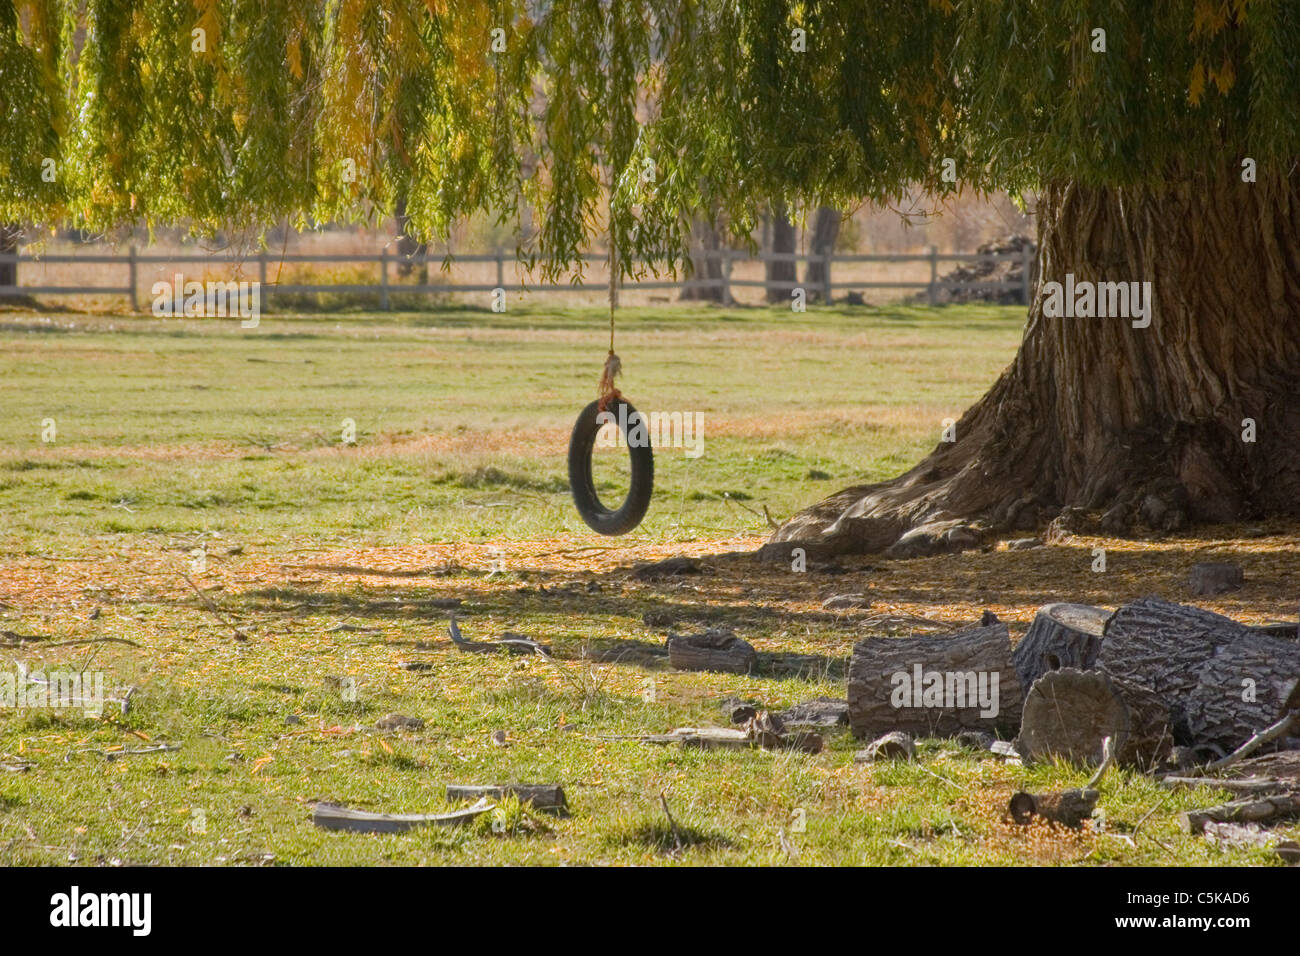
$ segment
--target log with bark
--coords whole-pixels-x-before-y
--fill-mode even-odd
[[[1094,606],[1066,603],[1053,603],[1040,608],[1026,634],[1016,646],[1013,657],[1022,688],[1029,688],[1045,673],[1063,668],[1093,669],[1101,647],[1103,631],[1111,612]]]
[[[1014,821],[1019,824],[1029,824],[1036,816],[1071,828],[1079,828],[1092,814],[1100,795],[1098,789],[1084,788],[1040,794],[1017,792],[1010,799],[1008,809]]]
[[[703,671],[715,671],[748,675],[756,669],[758,661],[757,654],[753,646],[724,628],[711,628],[694,635],[669,634],[666,643],[670,664],[678,670]]]
[[[1191,737],[1199,743],[1214,745],[1227,750],[1238,747],[1262,729],[1276,724],[1290,712],[1300,708],[1300,643],[1249,630],[1203,664],[1199,670],[1197,683],[1188,696],[1185,705],[1187,727]]]
[[[1187,811],[1180,815],[1180,822],[1186,831],[1193,834],[1202,833],[1208,822],[1244,823],[1287,820],[1300,815],[1300,791],[1267,796],[1247,798],[1203,809]]]
[[[1012,659],[1008,628],[1004,622],[985,627],[976,627],[944,637],[891,638],[871,637],[854,646],[849,674],[848,691],[850,725],[855,736],[873,738],[897,729],[919,736],[953,736],[967,729],[994,733],[1001,729],[1014,730],[1021,718],[1021,689]]]
[[[1176,744],[1191,744],[1197,742],[1188,722],[1188,702],[1198,683],[1200,669],[1225,647],[1253,634],[1250,629],[1228,618],[1201,609],[1147,597],[1120,607],[1106,624],[1103,642],[1096,661],[1098,669],[1115,679],[1151,690],[1165,700],[1170,710]]]
[[[1114,739],[1116,758],[1121,765],[1150,769],[1168,755],[1172,742],[1169,709],[1158,695],[1137,685],[1118,680],[1100,672],[1067,668],[1046,673],[1031,687],[1024,704],[1021,728],[1015,745],[1026,762],[1057,757],[1079,764],[1098,763],[1103,760],[1103,743],[1108,736]]]

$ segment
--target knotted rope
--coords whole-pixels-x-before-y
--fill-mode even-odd
[[[615,320],[615,312],[617,301],[617,264],[612,222],[608,251],[608,263],[609,279],[608,296],[610,319],[610,346],[598,386],[598,411],[606,412],[612,402],[622,400],[622,396],[615,384],[615,377],[621,373],[621,361],[614,350]]]

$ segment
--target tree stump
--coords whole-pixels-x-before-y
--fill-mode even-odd
[[[678,670],[715,671],[742,674],[750,673],[757,667],[757,654],[752,645],[725,629],[708,629],[698,634],[692,635],[669,634],[666,643],[671,665]]]
[[[1151,690],[1164,699],[1170,709],[1175,743],[1192,744],[1195,740],[1188,725],[1186,707],[1189,695],[1199,683],[1199,670],[1224,647],[1251,633],[1250,629],[1228,618],[1201,609],[1147,597],[1123,606],[1114,613],[1105,626],[1103,642],[1096,661],[1097,668],[1113,678]]]
[[[1101,608],[1081,604],[1053,603],[1040,608],[1026,634],[1016,647],[1013,657],[1022,688],[1030,688],[1037,679],[1047,672],[1069,667],[1087,670],[1094,668],[1102,643],[1104,626],[1112,613]]]
[[[874,637],[858,643],[853,650],[848,682],[849,722],[855,736],[874,738],[891,731],[904,731],[917,736],[952,736],[964,730],[981,730],[992,733],[1003,727],[1013,730],[1020,723],[1021,689],[1012,661],[1009,633],[1005,622],[985,627],[977,627],[945,637],[894,638]]]
[[[1099,672],[1067,668],[1047,673],[1034,684],[1025,698],[1020,734],[1016,742],[1017,750],[1028,763],[1056,756],[1078,764],[1099,764],[1103,758],[1103,743],[1106,737],[1113,738],[1117,763],[1148,769],[1166,756],[1172,745],[1169,710],[1160,697],[1147,689],[1120,681]]]
[[[1187,698],[1185,709],[1188,730],[1196,743],[1217,745],[1227,751],[1234,750],[1258,731],[1273,724],[1291,710],[1300,708],[1300,643],[1248,630],[1200,667],[1198,682]]]

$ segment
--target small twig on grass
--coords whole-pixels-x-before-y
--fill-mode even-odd
[[[669,822],[675,845],[674,854],[681,852],[684,847],[678,827],[671,813],[666,797],[666,790],[660,792],[660,799],[662,808]]]
[[[919,763],[915,763],[916,768],[964,792],[969,792],[968,788],[927,768]]]
[[[213,616],[222,624],[232,631],[235,639],[239,641],[249,641],[249,635],[222,614],[218,608],[184,571],[177,569],[177,573],[182,577],[195,593]]]
[[[1114,758],[1114,744],[1112,736],[1106,736],[1102,742],[1103,759],[1100,765],[1094,774],[1085,785],[1085,789],[1090,789],[1095,787],[1099,782],[1107,770],[1112,765]]]
[[[98,748],[87,748],[77,751],[83,753],[98,753],[110,761],[122,756],[146,755],[157,753],[179,751],[182,746],[178,744],[160,744],[155,746],[135,749],[131,750],[125,749],[117,751],[108,751]]]

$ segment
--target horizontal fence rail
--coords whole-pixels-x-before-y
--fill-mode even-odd
[[[127,271],[126,285],[0,285],[0,298],[45,295],[121,295],[129,299],[132,310],[139,310],[138,271],[141,265],[201,263],[210,268],[222,264],[241,269],[255,263],[263,305],[275,295],[337,293],[378,296],[381,309],[389,310],[391,293],[406,295],[436,295],[487,292],[604,292],[604,285],[582,285],[571,282],[505,283],[505,269],[515,258],[503,252],[451,256],[451,264],[495,263],[496,283],[445,284],[427,282],[429,266],[439,266],[444,258],[426,253],[416,255],[299,253],[246,255],[185,253],[139,253],[133,246],[127,255],[0,254],[0,265],[45,264],[121,264]],[[941,293],[958,291],[1019,292],[1021,301],[1027,305],[1031,296],[1036,249],[1027,245],[1018,251],[986,253],[940,253],[933,246],[928,253],[876,254],[748,253],[736,250],[705,250],[693,256],[697,263],[718,263],[720,275],[708,278],[620,280],[620,287],[627,290],[719,290],[722,302],[732,303],[732,288],[759,288],[772,291],[804,290],[832,303],[835,290],[900,289],[926,290],[928,303],[935,304]],[[268,268],[284,263],[372,264],[379,268],[378,284],[333,283],[323,284],[267,283]],[[869,281],[833,282],[834,266],[849,263],[929,263],[929,281]],[[812,281],[732,278],[735,263],[820,264],[823,279]],[[1015,263],[1021,266],[1021,277],[1015,281],[941,279],[938,274],[940,263]],[[423,270],[424,282],[392,284],[389,280],[391,266]],[[606,263],[606,255],[586,254],[579,258],[585,263]]]

